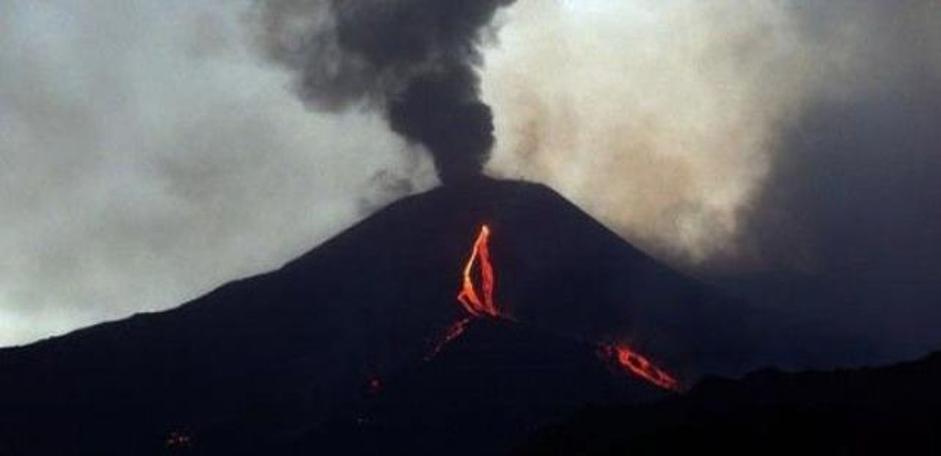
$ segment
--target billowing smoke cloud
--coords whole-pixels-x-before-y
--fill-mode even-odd
[[[474,67],[481,62],[478,47],[483,29],[489,24],[497,9],[514,0],[365,0],[353,2],[338,0],[267,0],[260,3],[258,14],[263,44],[270,56],[282,64],[298,72],[297,88],[302,98],[315,110],[340,111],[355,107],[379,110],[384,114],[392,130],[414,143],[421,144],[431,153],[442,182],[465,180],[479,174],[494,141],[491,110],[479,98],[479,80]]]
[[[911,71],[938,74],[937,2],[827,2],[823,4],[761,0],[742,2],[678,0],[636,0],[631,2],[522,0],[507,11],[497,45],[487,51],[483,81],[484,99],[494,107],[498,142],[489,170],[496,174],[548,182],[617,230],[656,253],[684,265],[710,264],[766,260],[745,249],[743,217],[769,185],[769,174],[780,159],[791,154],[786,138],[805,113],[828,101],[911,86],[925,92],[931,81],[900,81],[898,74]]]
[[[665,1],[605,2],[601,1],[565,2],[525,0],[509,11],[497,46],[488,52],[483,92],[496,111],[498,145],[490,167],[494,173],[548,182],[615,229],[653,252],[683,264],[697,264],[733,249],[739,229],[738,213],[762,187],[779,127],[795,115],[820,84],[827,63],[820,60],[821,54],[800,32],[781,2]]]
[[[941,212],[936,204],[941,200],[941,132],[937,127],[941,112],[941,3],[928,1],[882,2],[830,1],[812,11],[797,11],[801,32],[822,43],[844,40],[854,43],[853,53],[844,58],[844,71],[830,75],[826,92],[812,99],[780,132],[765,185],[740,215],[743,246],[773,270],[797,270],[814,281],[788,305],[803,313],[823,315],[841,327],[864,334],[874,343],[873,355],[889,359],[941,348],[941,306],[938,273],[941,269]],[[766,292],[766,301],[780,304],[780,298]]]
[[[638,0],[627,2],[521,0],[507,11],[496,46],[486,51],[482,85],[485,100],[494,108],[497,142],[488,170],[495,174],[548,182],[630,240],[686,269],[725,282],[751,296],[757,304],[804,314],[830,332],[857,334],[858,346],[832,350],[867,350],[858,360],[907,356],[941,345],[939,287],[941,218],[935,205],[941,196],[941,139],[936,126],[941,110],[941,4],[928,0],[888,2],[874,0],[813,2],[789,1]]]

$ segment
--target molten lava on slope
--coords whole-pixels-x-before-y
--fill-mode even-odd
[[[471,254],[464,268],[462,287],[457,296],[458,300],[469,313],[476,317],[486,315],[499,318],[500,314],[494,303],[493,297],[494,283],[494,270],[490,260],[489,245],[490,228],[486,225],[482,225],[478,236],[473,245]],[[474,267],[478,262],[482,284],[483,300],[477,294],[472,275]]]
[[[457,299],[470,316],[462,318],[449,326],[441,340],[426,359],[432,358],[451,342],[461,336],[468,325],[476,318],[486,317],[507,320],[513,320],[501,313],[494,300],[493,295],[495,287],[495,273],[490,255],[489,242],[491,231],[488,225],[482,225],[463,270],[462,283]],[[612,361],[621,369],[630,374],[662,389],[674,391],[679,390],[679,383],[673,376],[627,345],[621,344],[616,346],[605,344],[598,344],[598,354],[601,359],[608,362]],[[475,265],[481,282],[479,291],[474,279]]]

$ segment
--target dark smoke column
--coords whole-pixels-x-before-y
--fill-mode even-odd
[[[449,184],[478,177],[494,142],[491,109],[479,99],[479,79],[475,71],[481,60],[478,48],[482,31],[492,20],[498,9],[514,0],[264,0],[260,8],[265,48],[276,61],[299,72],[298,91],[311,108],[325,112],[360,107],[379,110],[386,117],[391,129],[411,142],[423,144],[431,153],[442,181]]]
[[[494,142],[492,114],[490,108],[477,98],[476,77],[469,68],[454,70],[459,74],[451,73],[433,74],[414,80],[404,93],[388,106],[388,119],[393,130],[405,137],[425,145],[432,154],[439,176],[444,183],[466,180],[478,176]]]

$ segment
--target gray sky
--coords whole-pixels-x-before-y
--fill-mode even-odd
[[[411,176],[428,187],[434,179],[423,155],[406,149],[379,119],[358,115],[323,116],[306,111],[289,89],[288,77],[253,53],[244,14],[249,3],[224,0],[116,1],[57,0],[49,1],[16,0],[0,4],[0,165],[0,252],[0,345],[19,343],[101,320],[172,306],[232,279],[274,268],[365,215],[363,210],[396,197],[396,178]]]
[[[488,173],[547,182],[631,241],[679,266],[700,273],[739,273],[771,269],[845,275],[849,264],[871,262],[866,275],[878,278],[912,265],[921,284],[940,263],[927,248],[941,221],[929,211],[938,194],[939,140],[933,131],[941,93],[941,5],[931,0],[880,1],[520,0],[498,18],[499,28],[487,46],[482,77],[484,98],[495,110],[497,144]],[[251,0],[12,0],[0,3],[0,283],[0,345],[21,343],[106,319],[173,306],[232,279],[274,268],[399,196],[436,184],[426,154],[405,146],[375,115],[360,113],[323,114],[306,110],[292,89],[294,76],[259,55]],[[916,319],[931,312],[923,307],[890,311]],[[853,236],[841,236],[861,223],[868,228]],[[880,133],[853,143],[876,127]]]

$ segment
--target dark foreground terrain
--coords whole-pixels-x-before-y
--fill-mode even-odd
[[[881,368],[788,374],[773,370],[758,371],[736,381],[714,378],[705,380],[683,396],[648,405],[595,408],[584,410],[563,424],[542,429],[532,440],[516,449],[519,455],[699,454],[772,455],[842,455],[941,454],[941,352],[919,360]]]

